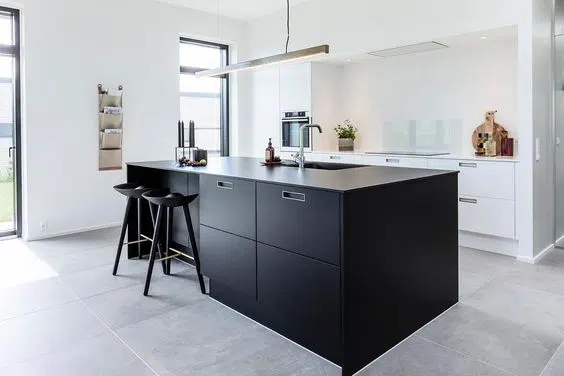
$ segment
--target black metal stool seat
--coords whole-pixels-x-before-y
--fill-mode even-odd
[[[152,238],[143,234],[141,229],[142,211],[141,205],[143,200],[143,194],[153,190],[152,188],[148,188],[134,183],[125,183],[114,186],[115,190],[128,198],[124,218],[122,225],[120,237],[113,270],[113,275],[117,274],[121,253],[124,245],[129,245],[138,244],[138,259],[142,258],[142,243],[149,241],[152,241]],[[125,242],[125,234],[127,229],[131,206],[135,200],[137,200],[137,241]],[[152,208],[150,204],[149,205],[152,214]],[[167,191],[168,194],[171,191]]]
[[[200,269],[200,260],[190,213],[188,205],[196,199],[199,195],[184,195],[177,193],[169,193],[169,191],[157,190],[152,190],[142,194],[142,197],[148,201],[149,203],[158,207],[157,213],[154,217],[154,231],[149,259],[149,263],[144,290],[144,296],[148,295],[154,263],[156,261],[162,261],[165,274],[170,274],[171,260],[175,258],[185,257],[194,261],[202,294],[206,294],[204,281]],[[170,247],[172,220],[172,210],[177,207],[182,207],[189,235],[189,239],[193,254],[192,256],[179,250]],[[163,258],[159,245],[160,243],[160,236],[163,218],[165,215],[165,210],[167,219],[166,224],[166,233]],[[161,255],[159,259],[156,259],[157,248]]]

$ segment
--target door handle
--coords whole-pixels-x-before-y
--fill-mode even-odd
[[[478,203],[478,200],[476,199],[463,198],[459,198],[459,202],[463,203],[476,204]]]
[[[399,159],[387,158],[386,161],[388,163],[400,163],[400,160]]]
[[[12,158],[12,150],[15,150],[15,146],[11,146],[11,148],[10,146],[8,150],[9,152],[9,158]]]
[[[459,163],[459,166],[462,167],[473,168],[477,168],[477,163],[464,163],[463,162]]]
[[[233,188],[233,183],[231,182],[221,181],[217,181],[217,186],[218,188],[232,190]]]
[[[302,202],[305,202],[306,200],[306,195],[302,193],[292,192],[287,191],[283,191],[282,194],[282,198],[284,199]]]

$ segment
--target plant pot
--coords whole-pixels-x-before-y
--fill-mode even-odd
[[[349,138],[340,138],[339,140],[338,138],[339,147],[339,151],[354,151],[354,140]]]

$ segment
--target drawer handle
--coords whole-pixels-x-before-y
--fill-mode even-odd
[[[282,198],[284,199],[297,201],[301,202],[305,202],[306,198],[305,194],[301,193],[291,192],[287,191],[283,191],[282,194]]]
[[[332,160],[337,160],[341,159],[341,156],[330,156],[329,158]]]
[[[400,160],[399,159],[387,158],[386,161],[388,163],[400,163]]]
[[[232,190],[233,188],[233,183],[231,182],[218,181],[217,184],[217,186],[218,188]]]
[[[459,163],[460,168],[461,167],[476,168],[477,168],[477,163],[464,163],[463,162]]]
[[[459,202],[473,204],[477,204],[478,202],[478,200],[476,199],[463,198],[459,198]]]

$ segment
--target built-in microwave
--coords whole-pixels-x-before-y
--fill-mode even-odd
[[[304,125],[311,124],[311,119],[308,111],[283,111],[281,118],[281,139],[282,141],[281,150],[286,152],[293,151],[299,151],[300,141],[299,128]],[[312,151],[312,133],[311,128],[303,129],[304,135],[304,151]]]

